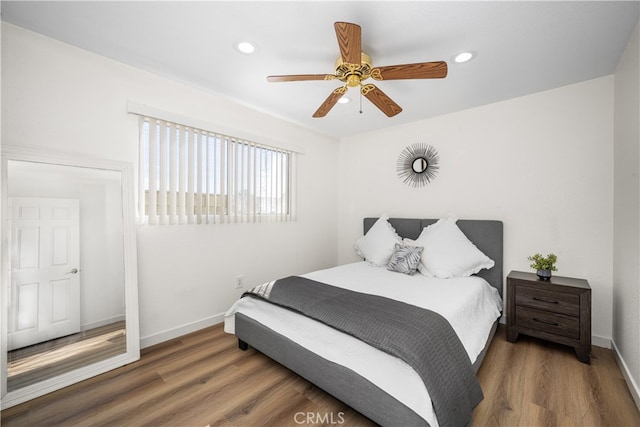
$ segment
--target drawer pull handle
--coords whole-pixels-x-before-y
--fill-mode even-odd
[[[559,326],[559,323],[550,321],[542,320],[537,318],[533,318],[533,321],[549,325],[554,326]]]
[[[545,299],[543,298],[533,297],[533,301],[534,300],[542,302],[555,304],[559,304],[559,302],[557,301]]]

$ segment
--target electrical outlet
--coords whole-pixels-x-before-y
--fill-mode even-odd
[[[244,276],[240,275],[236,277],[236,289],[240,289],[243,288],[244,284]]]

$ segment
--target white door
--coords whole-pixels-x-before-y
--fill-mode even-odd
[[[79,200],[17,197],[9,197],[9,204],[11,237],[11,276],[9,294],[11,298],[8,343],[9,350],[23,347],[80,331],[80,277],[79,254]]]

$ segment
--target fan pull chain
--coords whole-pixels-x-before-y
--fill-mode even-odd
[[[362,106],[362,91],[360,91],[360,98],[359,96],[360,104],[359,113],[361,114],[363,113]]]

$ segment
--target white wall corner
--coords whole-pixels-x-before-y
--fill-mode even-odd
[[[615,359],[623,375],[633,399],[638,409],[640,410],[640,388],[634,379],[629,370],[627,365],[621,355],[617,346],[616,345],[614,340],[611,340],[612,347]]]

